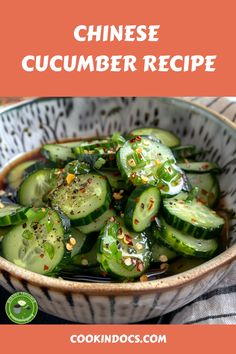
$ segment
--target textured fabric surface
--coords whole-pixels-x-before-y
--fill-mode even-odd
[[[206,293],[192,302],[177,310],[162,317],[147,321],[144,323],[173,324],[236,324],[236,262],[224,280],[217,284]],[[236,98],[226,97],[186,97],[187,100],[200,103],[224,115],[236,124]],[[70,322],[39,312],[33,323],[48,324],[56,323],[61,324],[69,324]],[[5,290],[0,287],[0,323],[10,323],[10,322],[5,315],[4,306],[9,295]]]

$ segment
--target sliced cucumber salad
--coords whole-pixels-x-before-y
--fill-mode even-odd
[[[213,161],[197,161],[201,148],[193,145],[182,145],[176,133],[158,128],[138,128],[123,136],[118,133],[108,137],[44,145],[40,150],[40,154],[15,165],[5,178],[4,185],[6,192],[1,191],[0,200],[0,247],[2,256],[11,262],[30,271],[49,276],[57,276],[78,279],[83,275],[88,280],[90,276],[116,281],[148,280],[148,273],[153,274],[153,269],[159,269],[159,274],[166,276],[179,267],[176,262],[184,269],[189,269],[190,264],[198,264],[214,256],[222,249],[221,234],[225,226],[224,220],[217,212],[217,207],[221,194],[218,176],[222,169]],[[191,262],[186,261],[191,257]]]

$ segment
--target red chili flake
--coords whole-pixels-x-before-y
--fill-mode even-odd
[[[40,254],[40,258],[44,258],[44,254],[42,254],[44,253]]]
[[[204,164],[203,166],[202,164],[202,169],[208,169],[209,168],[209,164]]]
[[[44,265],[44,269],[45,271],[49,269],[50,268],[46,265]]]
[[[138,271],[140,272],[143,271],[144,267],[143,263],[139,260],[137,260],[136,265],[137,272]]]
[[[151,210],[153,207],[154,203],[154,199],[152,198],[150,198],[149,203],[148,210]]]
[[[205,189],[201,189],[201,193],[204,195],[207,195],[208,193]]]
[[[127,243],[129,245],[133,245],[132,238],[127,234],[125,234],[125,241],[124,239],[125,243]]]
[[[152,222],[155,221],[156,216],[153,216],[151,219]]]
[[[119,228],[118,230],[118,234],[121,235],[122,233],[122,228]]]
[[[90,184],[91,184],[93,180],[91,177],[86,181]]]
[[[136,136],[136,140],[139,141],[143,140],[142,139],[141,136]]]
[[[114,160],[115,159],[115,155],[110,155],[109,158],[109,160]]]
[[[137,220],[136,218],[134,221],[134,225],[135,223],[137,225],[139,222],[138,218]]]
[[[197,201],[201,203],[206,205],[207,203],[207,202],[200,198],[198,198]]]
[[[80,192],[83,193],[85,193],[86,189],[84,188],[80,188]]]

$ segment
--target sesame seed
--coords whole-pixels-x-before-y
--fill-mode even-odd
[[[68,251],[72,251],[73,247],[70,243],[68,243],[66,244],[66,248]]]
[[[168,264],[167,263],[163,263],[160,265],[160,269],[163,270],[167,270],[168,268]]]
[[[76,239],[72,237],[71,237],[69,241],[72,246],[74,246],[76,243]]]
[[[123,197],[120,193],[114,192],[113,195],[114,199],[117,200],[121,200]]]
[[[130,266],[132,263],[132,261],[130,257],[129,257],[125,259],[124,258],[124,262],[126,266]]]
[[[81,264],[85,266],[87,266],[89,263],[87,259],[85,258],[81,260]]]
[[[167,256],[163,254],[164,255],[160,255],[159,260],[161,262],[166,263],[168,260]]]
[[[137,243],[136,246],[137,250],[142,250],[143,249],[143,245],[141,243]]]
[[[142,153],[143,149],[141,148],[137,148],[136,151],[138,153]]]

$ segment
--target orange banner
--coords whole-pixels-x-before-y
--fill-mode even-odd
[[[120,0],[116,2],[108,0],[86,1],[71,0],[64,2],[43,0],[36,2],[22,0],[14,3],[9,1],[2,2],[0,27],[1,41],[0,74],[1,81],[0,96],[19,96],[96,95],[160,95],[164,96],[219,95],[231,96],[236,95],[235,75],[236,52],[234,48],[235,20],[235,0],[227,0],[223,2],[199,0],[192,3],[187,0],[171,1],[148,0],[144,2],[133,0]],[[71,64],[72,57],[91,57],[91,61],[86,70],[59,70],[66,55]],[[37,56],[54,58],[45,71],[32,70]],[[106,32],[104,26],[119,26],[123,25],[122,39],[112,40]],[[90,42],[86,28],[90,25],[102,25],[103,40],[94,37]],[[132,63],[127,71],[127,61],[131,60],[136,57],[135,70],[132,70]],[[145,72],[145,60],[152,62]],[[80,25],[84,26],[78,34],[75,29]],[[75,68],[83,64],[75,62]],[[104,68],[99,71],[99,64]],[[23,69],[28,65],[29,71]],[[157,27],[150,29],[150,25]]]
[[[60,354],[71,353],[69,354],[77,353],[92,354],[96,351],[97,354],[111,353],[129,353],[143,354],[145,350],[149,353],[173,353],[180,352],[183,354],[191,354],[208,353],[221,354],[227,351],[227,353],[234,353],[235,349],[233,345],[236,332],[236,326],[208,325],[190,325],[186,326],[174,325],[164,325],[160,326],[156,325],[101,325],[91,326],[71,325],[63,326],[57,325],[47,326],[33,325],[17,326],[8,325],[6,326],[0,326],[0,338],[1,348],[8,353],[29,354],[55,353]],[[135,342],[139,337],[143,342]],[[144,339],[150,342],[144,343]]]

